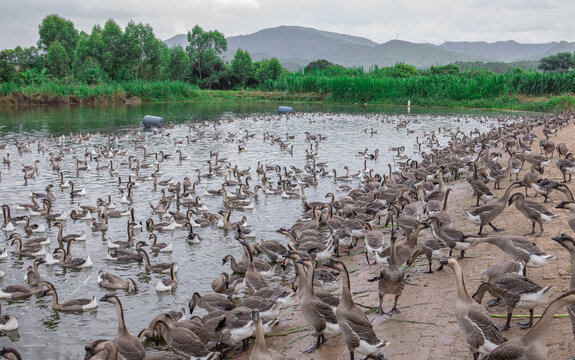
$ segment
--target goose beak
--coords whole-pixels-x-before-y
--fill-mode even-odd
[[[563,209],[565,204],[565,203],[563,200],[562,202],[558,204],[553,208]]]

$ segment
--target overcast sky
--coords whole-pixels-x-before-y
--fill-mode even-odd
[[[38,26],[47,14],[57,14],[72,21],[77,29],[90,33],[94,24],[104,24],[107,19],[114,18],[123,28],[130,20],[151,24],[157,37],[164,40],[178,34],[185,33],[197,24],[206,30],[216,29],[228,36],[249,34],[262,29],[284,25],[296,25],[364,37],[380,43],[396,38],[412,42],[440,44],[446,41],[485,41],[514,40],[524,43],[536,43],[565,40],[575,42],[575,0],[323,0],[98,0],[0,0],[0,49],[13,48],[18,45],[25,47],[35,45],[38,38]]]

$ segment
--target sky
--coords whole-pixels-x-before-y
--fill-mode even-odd
[[[395,39],[419,43],[441,44],[446,41],[485,41],[490,42],[512,40],[522,43],[541,43],[555,41],[575,41],[575,0],[298,0],[98,0],[0,0],[0,49],[34,46],[38,39],[38,27],[44,17],[50,14],[55,14],[72,21],[78,30],[90,33],[93,26],[97,24],[103,25],[111,17],[123,28],[131,20],[151,24],[157,37],[164,40],[178,34],[185,34],[197,24],[205,30],[217,30],[229,36],[250,34],[263,29],[285,25],[295,25],[363,37],[379,43]]]

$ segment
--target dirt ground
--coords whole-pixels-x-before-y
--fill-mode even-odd
[[[453,272],[449,268],[430,274],[423,273],[427,268],[427,261],[422,256],[417,263],[406,271],[409,278],[398,304],[401,313],[393,316],[379,316],[374,313],[368,315],[380,339],[384,339],[392,343],[384,350],[386,358],[397,360],[442,359],[471,359],[472,355],[455,319],[454,306],[456,295]],[[319,351],[309,354],[302,352],[314,344],[315,337],[297,307],[286,311],[280,318],[280,323],[266,339],[268,347],[278,350],[288,359],[350,359],[341,335],[331,338]],[[541,238],[529,237],[542,250],[557,257],[545,268],[528,268],[528,276],[542,286],[554,285],[551,301],[568,289],[570,276],[570,261],[567,251],[550,238],[564,232],[571,233],[567,220],[567,211],[551,208],[565,198],[561,192],[553,192],[547,207],[560,216],[551,223],[544,224],[545,232]],[[367,310],[378,305],[377,282],[371,283],[366,280],[379,272],[379,265],[366,265],[362,247],[356,248],[353,256],[344,257],[349,269],[353,269],[351,281],[355,302]],[[464,275],[468,292],[473,294],[483,280],[485,269],[492,263],[511,259],[507,255],[491,244],[480,244],[465,252],[467,257],[460,262]],[[547,336],[548,359],[568,359],[575,354],[575,345],[569,317],[554,319]],[[446,184],[454,190],[450,198],[449,209],[454,225],[469,234],[477,232],[478,226],[469,222],[463,212],[470,209],[475,200],[472,196],[472,189],[466,181],[459,181]],[[530,231],[531,223],[512,204],[493,222],[496,226],[506,228],[504,234],[522,235]],[[575,125],[570,124],[550,139],[556,143],[565,142],[570,149],[575,149]],[[525,320],[513,318],[510,329],[503,333],[509,339],[521,336],[526,332],[517,326],[517,322]],[[544,176],[563,181],[561,174],[554,164],[546,168]],[[384,297],[384,310],[388,311],[393,304],[393,294]],[[504,315],[506,311],[504,306],[489,308],[490,313]],[[432,236],[428,230],[420,233],[419,242]],[[513,315],[528,315],[526,310],[516,309]],[[506,318],[495,318],[497,325],[503,325]],[[536,141],[533,145],[533,153],[540,153]],[[535,314],[542,314],[544,307],[535,308]],[[504,189],[511,183],[507,180],[500,185]],[[505,190],[494,190],[495,195],[502,195]],[[528,170],[528,166],[524,166],[519,178]],[[248,359],[249,352],[237,358]],[[542,133],[535,131],[541,139]],[[487,296],[482,303],[486,306]],[[356,354],[356,359],[364,357]],[[573,190],[572,183],[567,184]]]

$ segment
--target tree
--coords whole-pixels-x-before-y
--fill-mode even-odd
[[[104,45],[101,60],[102,67],[111,79],[116,80],[124,80],[129,78],[129,68],[126,64],[124,59],[126,51],[126,47],[124,41],[122,29],[118,25],[113,19],[109,19],[105,24],[101,34],[101,39]]]
[[[227,41],[224,35],[220,32],[216,30],[209,31],[205,31],[197,24],[192,30],[188,32],[187,37],[189,44],[186,49],[190,55],[191,63],[194,75],[198,77],[200,83],[202,82],[202,78],[211,76],[220,63],[223,65],[223,61],[219,57],[223,52],[227,50]],[[207,82],[211,84],[211,80]]]
[[[254,75],[254,69],[252,59],[249,52],[238,49],[236,52],[231,64],[231,73],[236,85],[243,88],[253,79]]]
[[[431,74],[436,75],[446,74],[457,75],[460,71],[459,66],[452,64],[447,64],[449,65],[437,66],[431,66],[430,69]]]
[[[575,67],[575,62],[574,55],[568,52],[563,52],[547,57],[541,59],[538,68],[544,71],[549,71],[563,73],[568,72]]]
[[[64,48],[57,39],[51,43],[46,56],[46,66],[50,72],[53,76],[59,78],[63,77],[68,74],[70,67],[70,58],[67,53],[65,48]]]
[[[304,68],[304,72],[306,73],[310,71],[324,69],[329,67],[334,66],[334,64],[324,59],[318,59],[320,60],[315,60],[311,62]]]
[[[126,27],[124,37],[126,49],[125,58],[125,64],[131,68],[133,77],[146,79],[151,78],[157,78],[160,72],[161,58],[161,41],[156,38],[150,25],[141,23],[136,24],[131,20]]]
[[[275,81],[286,71],[281,64],[278,59],[275,57],[269,60],[262,60],[258,65],[255,76],[258,83],[262,84],[269,80]]]
[[[38,48],[47,52],[53,42],[58,41],[65,50],[70,61],[73,57],[73,52],[76,47],[79,35],[72,22],[57,15],[47,15],[39,26],[39,33]]]
[[[169,52],[169,63],[166,72],[166,76],[171,80],[176,80],[183,81],[189,77],[190,67],[191,62],[188,53],[181,46],[177,46],[170,49]]]
[[[416,68],[412,65],[410,65],[402,63],[398,63],[393,67],[391,69],[391,76],[396,77],[408,77],[413,76],[418,74],[418,72]]]

